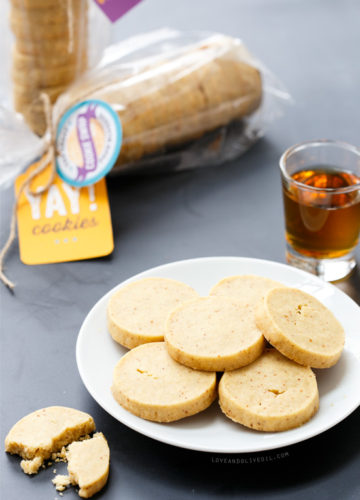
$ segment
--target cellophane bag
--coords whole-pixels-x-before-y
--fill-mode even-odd
[[[282,115],[285,106],[291,99],[281,82],[259,61],[250,53],[241,40],[217,33],[197,32],[183,32],[166,28],[138,35],[107,47],[97,63],[85,71],[86,51],[77,50],[78,69],[74,83],[66,82],[58,95],[52,91],[48,94],[53,102],[51,125],[55,130],[65,112],[74,105],[85,100],[96,99],[107,102],[117,113],[122,127],[122,145],[111,174],[148,173],[164,172],[217,165],[240,156],[263,135],[271,123]],[[42,153],[46,145],[46,135],[40,139],[29,131],[10,111],[0,107],[0,143],[3,153],[0,163],[0,188],[8,185],[20,171]],[[41,135],[44,131],[43,109],[39,110],[40,94],[44,89],[43,75],[50,79],[53,70],[48,73],[35,70],[33,80],[38,82],[30,93],[29,110],[21,109],[28,124]],[[13,87],[15,93],[27,85],[20,82]],[[28,4],[32,0],[12,0],[16,3]],[[26,143],[26,155],[18,153]],[[84,25],[84,38],[89,29]],[[76,0],[86,8],[84,0]],[[42,3],[50,0],[35,0]],[[33,43],[38,47],[36,39]]]
[[[77,102],[90,99],[99,99],[111,105],[118,115],[122,126],[122,147],[111,173],[151,173],[219,164],[241,155],[264,133],[271,122],[282,114],[284,104],[290,100],[290,96],[275,76],[270,73],[263,64],[251,55],[241,40],[216,33],[193,32],[187,33],[169,29],[163,29],[136,36],[107,48],[98,65],[86,73],[61,96],[54,107],[54,124],[58,123],[64,113]]]
[[[45,134],[48,125],[46,121],[44,102],[40,95],[46,94],[51,104],[85,71],[97,62],[110,39],[110,24],[91,0],[8,0],[3,4],[0,24],[3,42],[1,49],[2,69],[0,80],[0,143],[2,154],[0,161],[0,186],[7,186],[20,171],[42,151],[42,141],[37,138]]]

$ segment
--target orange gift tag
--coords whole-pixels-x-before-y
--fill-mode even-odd
[[[21,195],[18,203],[17,216],[20,256],[23,263],[30,265],[90,259],[107,255],[113,251],[114,246],[110,211],[105,178],[90,186],[78,188],[68,185],[57,174],[53,183],[47,192],[37,196],[31,195],[26,187]],[[39,187],[45,185],[50,173],[49,166],[31,182],[31,190],[36,192]],[[18,177],[15,184],[16,195],[25,180],[39,164],[35,163],[23,174]]]

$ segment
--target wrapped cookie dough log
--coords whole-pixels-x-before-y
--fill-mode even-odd
[[[132,62],[118,60],[112,63],[102,65],[95,71],[89,72],[86,77],[70,89],[60,101],[57,111],[61,115],[71,104],[86,99],[101,99],[110,104],[118,114],[123,128],[123,141],[116,167],[132,164],[151,154],[165,152],[170,148],[184,144],[201,137],[206,133],[237,119],[241,119],[253,113],[260,106],[262,95],[262,79],[259,71],[254,65],[250,56],[240,41],[221,35],[212,35],[196,43],[189,44],[158,55],[151,55]]]

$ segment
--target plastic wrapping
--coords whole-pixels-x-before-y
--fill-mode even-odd
[[[173,169],[181,169],[221,163],[240,155],[263,134],[269,123],[281,113],[282,105],[290,96],[264,66],[253,58],[241,41],[224,35],[198,32],[186,33],[165,29],[137,36],[108,48],[98,66],[88,72],[62,95],[54,109],[54,118],[56,123],[65,111],[77,102],[87,99],[99,99],[109,103],[119,116],[123,131],[122,148],[112,172],[152,172]]]
[[[43,103],[40,98],[41,93],[48,94],[51,104],[55,102],[58,96],[65,91],[69,84],[87,68],[88,58],[87,50],[88,46],[88,5],[86,0],[11,0],[9,18],[10,26],[14,36],[14,43],[12,49],[12,64],[11,71],[13,104],[16,111],[22,113],[27,123],[33,131],[39,135],[43,135],[46,129],[46,123]]]
[[[241,40],[214,33],[194,32],[186,33],[168,29],[162,29],[132,37],[107,48],[99,62],[81,76],[60,95],[53,107],[52,114],[52,124],[55,129],[64,113],[76,103],[90,99],[100,99],[110,104],[121,120],[123,136],[121,150],[111,173],[152,173],[220,164],[241,155],[264,133],[271,122],[282,114],[285,103],[291,98],[280,82],[258,61],[249,53]],[[13,169],[11,165],[11,140],[15,137],[16,117],[9,121],[2,119],[4,115],[0,113],[0,142],[9,142],[7,160],[0,162],[0,188],[19,172],[18,155],[14,154]],[[33,161],[39,153],[39,142],[29,135],[28,140],[28,157],[24,159],[21,168]],[[27,3],[26,0],[13,1]],[[47,144],[44,136],[42,143]]]
[[[44,105],[40,95],[45,92],[53,104],[61,93],[88,68],[93,66],[101,57],[105,46],[109,44],[111,30],[110,23],[92,1],[86,0],[13,0],[4,2],[0,24],[3,42],[0,48],[2,67],[0,78],[0,145],[2,153],[0,160],[0,188],[8,186],[17,174],[38,155],[42,152],[41,142],[34,134],[42,136],[46,129]]]

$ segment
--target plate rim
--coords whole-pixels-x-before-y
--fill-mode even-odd
[[[244,448],[237,450],[221,449],[217,447],[181,443],[175,438],[167,436],[163,437],[159,437],[157,433],[145,430],[135,422],[125,422],[118,417],[104,402],[100,402],[93,389],[87,383],[80,352],[82,338],[85,334],[87,324],[101,302],[106,301],[111,294],[129,283],[141,278],[145,274],[154,273],[155,276],[157,270],[176,265],[187,264],[196,264],[197,262],[212,261],[229,261],[234,260],[244,263],[248,262],[257,263],[278,267],[284,269],[290,269],[297,274],[311,280],[312,283],[316,282],[323,288],[329,288],[335,291],[348,301],[351,306],[359,307],[357,303],[344,292],[336,287],[332,284],[324,281],[318,277],[300,269],[293,267],[281,262],[265,259],[237,256],[205,256],[168,262],[142,271],[133,275],[117,284],[100,297],[90,309],[84,318],[78,333],[76,344],[76,361],[81,380],[88,392],[98,405],[116,420],[127,427],[147,437],[160,442],[188,450],[211,453],[231,454],[254,453],[276,449],[278,449],[311,439],[334,427],[344,420],[360,406],[360,395],[358,402],[346,412],[336,419],[331,421],[328,425],[323,426],[320,431],[310,432],[304,437],[300,435],[290,438],[282,444],[271,444],[265,445],[262,443],[258,447]]]

